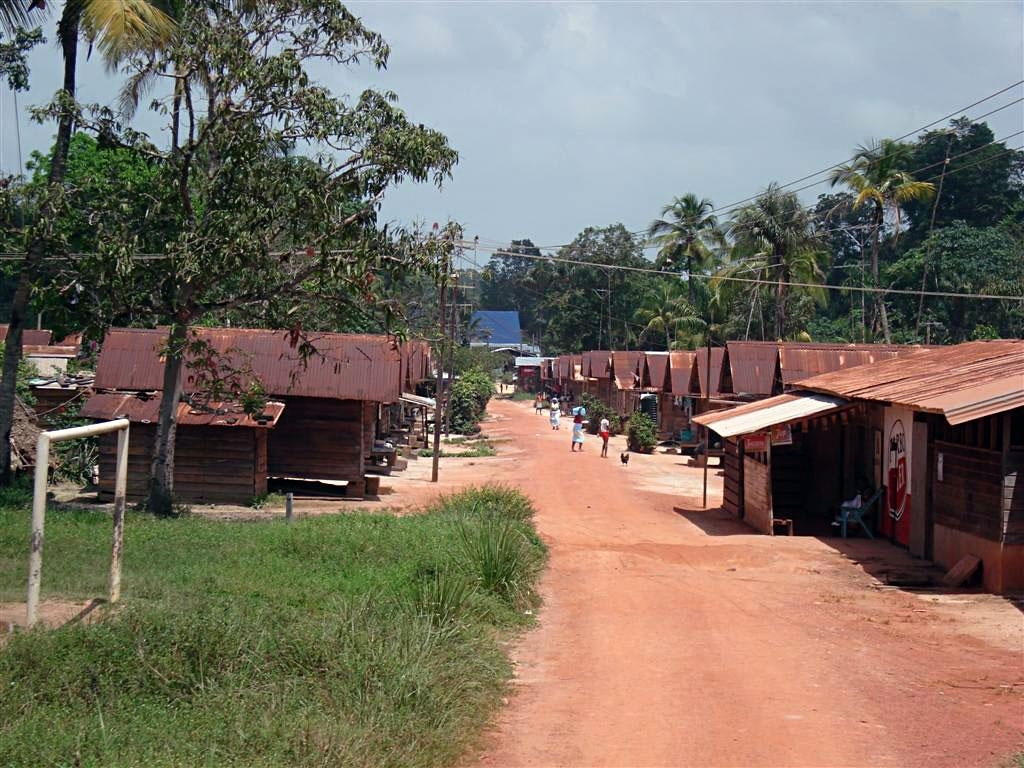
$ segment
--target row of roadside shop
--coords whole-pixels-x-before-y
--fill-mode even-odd
[[[723,446],[724,509],[759,532],[772,535],[781,521],[799,535],[832,536],[840,503],[859,494],[876,500],[865,521],[868,531],[948,569],[966,555],[979,558],[984,586],[995,593],[1024,590],[1024,482],[1016,482],[1024,466],[1024,340],[1001,340],[940,347],[759,342],[730,342],[721,347],[680,352],[596,351],[536,360],[536,386],[576,398],[591,393],[626,417],[639,408],[654,416],[663,440],[703,429],[706,441]]]

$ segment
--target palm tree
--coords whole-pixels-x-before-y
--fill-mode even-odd
[[[694,307],[681,292],[679,281],[673,279],[660,282],[657,287],[646,295],[634,315],[634,320],[644,325],[641,336],[654,333],[664,333],[666,350],[671,350],[673,337],[680,329],[691,329],[701,324],[698,315]]]
[[[62,89],[59,96],[58,128],[47,181],[51,188],[60,186],[64,180],[74,121],[73,103],[76,89],[78,44],[82,37],[97,46],[108,62],[116,62],[131,51],[159,45],[168,38],[174,27],[173,21],[154,3],[143,0],[67,0],[57,25],[64,65]],[[25,323],[32,280],[45,253],[55,213],[52,202],[46,201],[40,212],[40,226],[29,245],[13,297],[4,353],[2,378],[0,382],[0,484],[9,484],[11,479],[10,439],[15,403],[16,372],[22,353],[22,334]],[[27,21],[34,21],[48,9],[44,0],[0,0],[0,27],[8,31]]]
[[[736,251],[742,260],[738,264],[762,270],[766,280],[775,280],[775,315],[774,332],[777,339],[784,339],[786,330],[786,303],[789,283],[796,279],[800,282],[820,282],[823,276],[818,262],[823,252],[813,228],[812,214],[801,204],[795,192],[785,192],[774,181],[757,199],[737,211],[729,226],[730,232],[736,243]]]
[[[658,259],[659,267],[670,267],[685,264],[688,286],[688,300],[692,305],[695,299],[694,273],[708,268],[714,260],[714,249],[724,244],[724,236],[715,217],[713,203],[705,198],[698,198],[694,193],[688,193],[668,204],[661,211],[662,218],[652,222],[648,228],[648,235],[652,243],[659,246]]]
[[[904,169],[909,150],[907,146],[885,138],[881,142],[859,147],[851,162],[834,170],[831,175],[832,185],[844,184],[856,194],[854,209],[870,202],[874,209],[871,267],[875,290],[873,328],[880,324],[886,344],[891,343],[891,338],[885,304],[881,291],[878,260],[886,214],[891,215],[894,221],[893,238],[897,238],[901,227],[902,205],[912,201],[927,201],[934,193],[934,185],[928,182],[917,181]]]

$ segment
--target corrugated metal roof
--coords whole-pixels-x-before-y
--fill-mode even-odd
[[[399,349],[393,337],[325,333],[310,335],[309,340],[318,351],[304,365],[298,351],[290,344],[288,331],[255,329],[195,328],[196,337],[205,341],[237,367],[249,366],[270,396],[298,396],[394,403],[400,395],[402,370]],[[100,389],[127,390],[158,390],[163,388],[163,361],[157,353],[166,343],[167,329],[110,329],[105,340],[96,373],[96,387]],[[184,391],[193,391],[186,368],[183,373]]]
[[[436,400],[433,398],[429,398],[416,395],[412,393],[404,392],[400,395],[400,400],[409,404],[423,407],[432,410],[436,408]]]
[[[22,342],[23,346],[33,345],[44,346],[52,345],[53,335],[51,330],[43,329],[42,330],[25,328],[22,333]],[[0,324],[0,341],[6,340],[9,324]]]
[[[72,359],[77,358],[78,350],[75,346],[55,345],[45,345],[23,344],[23,352],[26,357],[52,357]]]
[[[642,388],[668,392],[669,383],[667,379],[669,370],[670,352],[644,352],[640,382]]]
[[[643,358],[643,351],[617,351],[611,353],[610,360],[609,372],[619,389],[633,389],[638,383],[638,370]]]
[[[730,372],[732,381],[732,391],[736,394],[763,396],[771,395],[775,391],[775,384],[778,370],[779,344],[775,342],[728,341],[727,346]]]
[[[726,349],[722,347],[711,347],[711,362],[710,379],[711,391],[710,396],[714,397],[720,394],[722,367]],[[696,369],[698,377],[698,390],[694,390],[694,394],[699,391],[701,397],[709,397],[706,392],[707,378],[707,365],[708,353],[706,348],[702,348],[695,351],[696,363]]]
[[[415,339],[404,342],[400,345],[402,361],[402,375],[401,380],[407,388],[413,388],[416,384],[432,377],[432,365],[430,344],[423,340]]]
[[[515,367],[541,367],[546,362],[548,358],[531,356],[519,356],[521,357],[516,357],[514,363]]]
[[[921,351],[925,347],[908,345],[854,344],[830,344],[783,342],[779,347],[780,366],[783,384],[789,388],[794,382],[825,373],[881,361]]]
[[[766,429],[774,425],[802,419],[838,410],[848,402],[841,398],[809,393],[785,394],[731,408],[727,410],[710,412],[693,417],[692,421],[705,426],[723,437],[730,437],[758,432]]]
[[[504,345],[517,346],[522,343],[522,336],[519,315],[518,311],[507,311],[479,310],[473,313],[470,323],[474,329],[473,334],[476,339],[486,342],[490,345]]]
[[[604,350],[585,351],[582,355],[582,361],[581,372],[583,377],[592,378],[604,378],[608,377],[611,358],[611,352]]]
[[[275,426],[285,408],[284,403],[268,402],[260,415],[267,418],[254,419],[246,414],[237,404],[211,403],[202,409],[183,402],[178,404],[177,421],[181,426],[243,427],[267,429]],[[157,423],[159,419],[160,394],[144,397],[134,394],[108,393],[93,394],[86,402],[79,413],[82,418],[103,419],[125,418],[134,423]]]
[[[802,389],[840,396],[902,405],[916,410],[944,414],[952,425],[1024,405],[1024,340],[972,341],[956,346],[925,349],[912,354],[872,364],[816,376],[796,383]]]
[[[671,392],[677,396],[689,393],[689,387],[696,355],[694,351],[671,351],[670,358],[669,373]]]

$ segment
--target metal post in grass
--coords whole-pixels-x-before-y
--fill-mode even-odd
[[[120,599],[121,558],[123,547],[123,525],[126,496],[127,463],[129,439],[129,422],[126,418],[113,421],[40,433],[37,441],[36,460],[33,491],[32,520],[26,612],[26,626],[30,628],[37,622],[40,590],[50,447],[51,443],[103,434],[115,431],[119,432],[117,447],[116,470],[114,492],[113,534],[111,563],[108,578],[108,599],[112,604]]]
[[[291,523],[293,519],[293,493],[287,492],[285,498],[285,514],[286,522]]]

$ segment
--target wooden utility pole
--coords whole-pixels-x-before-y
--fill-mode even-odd
[[[434,423],[432,465],[431,482],[438,482],[440,444],[442,421],[442,407],[444,391],[444,365],[446,349],[446,298],[448,275],[448,261],[447,254],[442,254],[441,272],[439,280],[439,325],[441,334],[440,339],[441,344],[436,377]]]
[[[710,451],[710,429],[704,425],[705,451],[704,455],[703,480],[703,508],[707,509],[708,464]],[[710,386],[711,364],[711,328],[709,322],[707,333],[707,345],[706,378],[705,376],[706,384],[705,393],[708,406],[710,410],[711,391]]]

